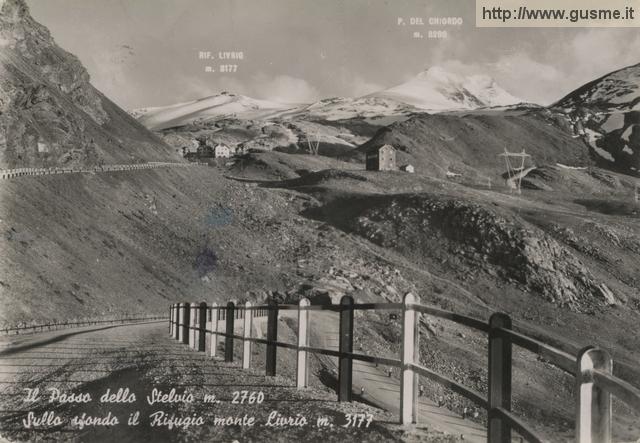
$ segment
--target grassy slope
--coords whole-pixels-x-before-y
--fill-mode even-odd
[[[420,115],[382,129],[368,142],[358,149],[363,151],[371,147],[389,143],[398,149],[398,164],[412,163],[416,168],[416,172],[443,178],[447,171],[461,174],[466,181],[485,184],[490,177],[496,183],[506,169],[503,158],[497,156],[506,150],[510,152],[521,152],[524,148],[532,157],[526,164],[554,164],[558,162],[568,165],[591,165],[587,147],[579,140],[575,139],[549,115],[539,112],[520,112],[498,113],[485,113]]]

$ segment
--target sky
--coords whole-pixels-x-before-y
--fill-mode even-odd
[[[475,28],[475,0],[54,0],[27,0],[34,18],[48,28],[59,45],[79,57],[89,72],[94,85],[125,109],[167,105],[201,98],[225,91],[286,103],[305,103],[336,96],[360,96],[403,83],[429,67],[439,66],[461,75],[483,74],[491,76],[511,94],[531,103],[550,104],[581,85],[614,70],[640,62],[640,29],[554,28]],[[408,21],[410,17],[461,17],[464,24],[449,26],[424,26],[398,25],[398,16]],[[220,51],[244,53],[242,61],[201,60],[200,51],[217,55]],[[427,30],[446,30],[447,39],[427,39]],[[237,64],[236,72],[220,73],[219,64]],[[423,32],[425,39],[413,38],[413,31]],[[209,65],[217,72],[204,72]]]

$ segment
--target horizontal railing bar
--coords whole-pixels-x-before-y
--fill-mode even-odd
[[[570,374],[575,375],[576,371],[576,357],[572,356],[572,355],[518,332],[511,330],[501,328],[497,330],[502,336],[509,339],[512,343],[541,356],[555,364],[557,366]]]
[[[248,307],[241,304],[234,306],[234,310],[269,310],[273,309],[284,310],[296,310],[300,307],[298,305],[290,304],[265,305],[251,306]],[[225,305],[219,306],[215,309],[226,309]]]
[[[403,304],[399,303],[363,303],[359,304],[355,304],[348,307],[354,310],[398,310],[403,308]]]
[[[339,357],[347,357],[355,360],[380,364],[399,367],[401,366],[401,362],[399,360],[370,356],[362,354],[348,353],[341,353],[338,351],[321,348],[307,347],[303,346],[299,347],[297,344],[293,344],[276,341],[270,341],[266,339],[250,337],[243,337],[244,340],[262,344],[275,344],[276,346],[290,349],[301,350],[313,353],[317,353]]]
[[[628,405],[640,412],[640,390],[627,382],[616,377],[610,374],[604,373],[598,370],[588,370],[590,371],[585,371],[587,376],[591,376],[595,384],[599,387],[609,392],[617,398],[621,400]]]
[[[144,317],[128,318],[105,320],[87,320],[68,322],[53,323],[47,324],[42,324],[26,326],[20,326],[8,328],[0,328],[2,330],[8,330],[27,329],[44,326],[65,325],[93,323],[113,322],[126,321],[142,320],[157,319],[169,319],[165,316],[158,316],[156,317]]]
[[[339,311],[342,309],[340,305],[314,305],[304,306],[285,304],[287,305],[277,305],[277,310],[318,310]],[[264,305],[259,306],[253,306],[249,307],[237,306],[234,308],[237,310],[263,310],[268,311],[276,308],[276,306]],[[226,309],[225,305],[217,308],[218,309]]]
[[[503,420],[507,421],[509,426],[514,430],[520,434],[524,439],[531,443],[543,443],[546,441],[539,437],[523,422],[514,415],[508,411],[502,408],[495,408],[491,410],[491,412],[500,416]]]
[[[332,356],[336,357],[340,357],[341,355],[339,351],[332,350],[307,346],[302,346],[298,349],[305,351],[318,354]]]
[[[299,308],[299,306],[297,305],[283,304],[278,304],[277,306],[277,310],[298,310]],[[270,309],[276,309],[276,306],[274,306]]]
[[[314,353],[339,357],[343,355],[336,351],[326,349],[303,346],[298,347],[297,345],[291,344],[289,343],[269,341],[270,340],[259,338],[246,338],[246,340],[257,343],[264,344],[274,344],[279,347],[310,352],[310,353]]]
[[[0,332],[4,332],[34,329],[57,326],[66,326],[89,325],[104,323],[131,322],[136,321],[159,320],[168,320],[168,316],[158,316],[154,317],[145,317],[127,318],[107,320],[87,320],[70,322],[66,322],[34,325],[30,326],[23,326],[7,328],[0,328]]]
[[[324,310],[331,311],[354,310],[400,310],[404,307],[402,303],[360,303],[351,305],[339,305],[335,304],[327,305],[315,305],[303,306],[287,304],[277,305],[277,310]],[[410,304],[409,306],[421,312],[451,320],[485,332],[489,330],[487,323],[481,320],[433,307],[417,304]],[[238,306],[234,309],[259,310],[266,310],[275,309],[275,306],[265,305],[248,307]],[[216,309],[223,309],[226,307],[222,306]]]
[[[266,339],[251,337],[239,337],[245,340],[262,344],[275,344],[276,346],[291,349],[299,349],[313,353],[317,353],[339,357],[347,357],[355,360],[381,364],[391,366],[400,367],[401,363],[399,360],[370,356],[362,354],[348,353],[341,353],[338,351],[321,348],[307,347],[303,346],[299,347],[295,344],[286,343],[277,341],[270,341]],[[224,335],[226,334],[218,332],[217,335]],[[213,332],[208,330],[207,330],[207,332]]]
[[[310,311],[328,311],[339,312],[344,308],[340,305],[335,305],[331,304],[333,305],[312,305],[301,307],[302,309]]]
[[[418,304],[409,304],[406,306],[414,309],[419,312],[441,318],[450,320],[457,323],[485,332],[489,332],[489,326],[487,322],[471,317],[458,314],[435,307]]]
[[[245,338],[241,335],[233,334],[228,334],[225,332],[215,332],[214,334],[219,336],[228,337],[236,339],[243,339]],[[208,331],[211,333],[214,333],[210,331]]]
[[[376,363],[384,365],[397,367],[401,367],[401,361],[396,359],[392,359],[377,357],[361,354],[347,353],[343,353],[342,356],[348,357],[354,360],[366,362]]]
[[[242,339],[248,341],[261,344],[275,344],[276,346],[291,349],[297,350],[298,346],[294,344],[287,343],[275,341],[270,341],[266,339],[259,338],[253,337],[242,337]]]
[[[421,375],[437,382],[442,385],[467,398],[485,409],[488,409],[488,401],[479,393],[457,382],[420,365],[412,364],[408,364],[409,368],[413,369]]]
[[[298,349],[298,348],[297,344],[293,344],[282,342],[276,341],[272,343],[279,347],[281,347],[289,349]]]
[[[365,304],[343,305],[315,305],[303,306],[286,304],[288,305],[277,305],[278,310],[308,310],[312,311],[316,310],[329,311],[354,310],[385,310],[402,309],[402,304],[398,303],[367,303]],[[248,308],[242,307],[236,307],[236,309],[259,310],[269,310],[274,309],[277,307],[266,305],[264,306],[253,306]]]

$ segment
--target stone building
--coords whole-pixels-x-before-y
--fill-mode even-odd
[[[390,171],[397,170],[396,163],[396,149],[392,146],[386,143],[385,145],[371,148],[365,152],[366,162],[366,170]]]
[[[229,158],[231,155],[231,149],[227,146],[223,144],[219,144],[215,146],[214,150],[214,154],[215,158]]]

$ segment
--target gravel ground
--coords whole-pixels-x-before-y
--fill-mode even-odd
[[[169,338],[165,322],[71,330],[20,337],[3,337],[0,353],[0,399],[1,405],[0,434],[9,441],[109,441],[128,442],[151,441],[411,441],[456,441],[454,437],[427,430],[403,427],[395,424],[395,417],[383,411],[361,403],[338,403],[334,393],[326,389],[313,388],[297,391],[291,377],[265,377],[261,369],[241,370],[238,362],[226,363],[191,350]],[[147,399],[155,389],[167,395],[173,388],[178,396],[193,395],[193,402],[149,403]],[[118,424],[80,427],[71,423],[74,417],[84,415],[103,419],[110,414],[118,419]],[[92,401],[85,403],[49,402],[53,387],[65,394],[89,394]],[[114,395],[121,388],[135,394],[135,401],[116,403],[100,402],[108,388]],[[62,424],[45,424],[26,429],[24,420],[29,420],[29,411],[39,420],[46,413],[59,418]],[[270,414],[292,418],[299,425],[268,426]],[[347,414],[364,414],[365,419],[371,418],[371,425],[347,426]],[[163,413],[167,419],[190,419],[194,424],[151,424]],[[40,389],[38,402],[25,402],[28,389]],[[216,424],[215,419],[228,419],[245,421],[245,426]],[[242,400],[242,390],[256,393],[254,397],[263,401],[250,404],[252,396]],[[136,410],[140,412],[138,425],[128,425],[127,421]],[[215,395],[215,402],[204,402],[204,395]],[[328,426],[317,426],[319,418],[326,418]],[[252,427],[247,423],[252,416],[255,421]],[[236,394],[238,403],[233,403]]]

